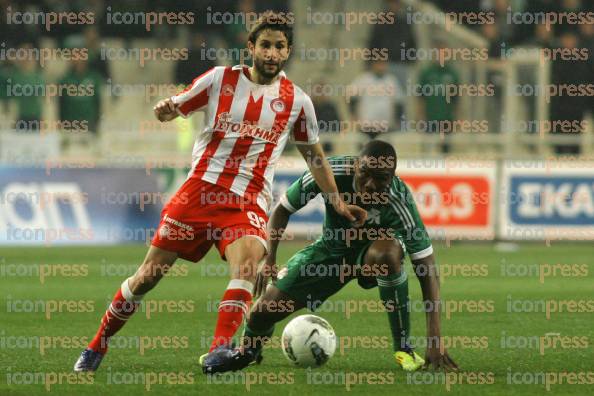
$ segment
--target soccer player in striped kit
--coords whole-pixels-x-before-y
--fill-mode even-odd
[[[266,255],[267,243],[266,228],[275,166],[288,140],[295,142],[318,186],[332,197],[334,210],[357,226],[364,223],[367,213],[357,206],[345,204],[340,198],[331,169],[318,142],[318,127],[311,98],[286,77],[282,69],[290,54],[293,39],[292,25],[278,13],[266,12],[250,30],[247,46],[253,59],[253,66],[216,67],[200,76],[183,92],[159,102],[154,108],[155,115],[161,122],[170,121],[179,116],[186,117],[197,111],[205,111],[205,128],[194,145],[192,167],[186,181],[163,209],[161,221],[144,261],[135,274],[124,281],[102,319],[97,333],[74,366],[74,371],[95,371],[106,353],[109,339],[124,325],[137,308],[144,295],[154,287],[179,257],[197,263],[214,244],[223,259],[229,263],[231,279],[218,307],[218,318],[211,350],[226,348],[249,310],[258,264]]]

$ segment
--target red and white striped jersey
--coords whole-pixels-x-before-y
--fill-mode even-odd
[[[308,95],[289,80],[283,71],[272,85],[258,85],[249,80],[249,68],[243,64],[232,67],[215,67],[194,80],[190,86],[172,98],[180,115],[186,117],[197,111],[205,110],[205,128],[197,138],[193,151],[192,169],[187,177],[195,177],[226,188],[239,195],[255,201],[267,212],[272,196],[272,184],[275,165],[289,139],[296,144],[313,144],[318,142],[318,127],[313,105]]]

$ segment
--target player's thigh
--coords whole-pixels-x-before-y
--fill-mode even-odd
[[[212,198],[211,194],[216,194],[215,186],[197,179],[190,178],[185,182],[165,206],[161,214],[160,223],[152,241],[152,245],[163,250],[177,253],[177,257],[197,263],[208,251],[213,244],[217,233],[211,226],[212,221],[220,216],[217,205],[209,205],[207,200]]]
[[[373,273],[386,274],[396,274],[401,272],[402,265],[404,257],[404,249],[400,241],[396,239],[397,240],[377,240],[373,242],[368,246],[363,258],[361,265],[368,266]]]
[[[278,279],[275,285],[279,290],[290,296],[295,300],[313,312],[330,297],[335,294],[354,278],[348,275],[348,271],[344,271],[343,257],[339,257],[328,254],[322,246],[311,245],[296,253],[289,261],[286,267],[279,272]]]
[[[230,266],[231,279],[244,279],[254,283],[258,265],[266,253],[266,249],[261,238],[249,235],[246,235],[235,240],[226,246],[224,252],[227,260]]]
[[[176,252],[165,250],[151,244],[143,262],[129,282],[129,287],[134,294],[143,294],[155,286],[158,282],[168,271],[175,262],[178,256]]]
[[[284,319],[299,310],[305,307],[305,305],[279,289],[275,285],[270,285],[263,296],[259,299],[252,309],[248,320],[248,324],[252,330],[266,330],[276,323]]]

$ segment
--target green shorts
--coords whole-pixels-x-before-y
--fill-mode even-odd
[[[323,243],[317,242],[304,248],[290,258],[286,267],[279,272],[279,276],[275,286],[280,290],[306,306],[312,312],[331,296],[335,294],[353,279],[357,279],[360,286],[367,289],[377,286],[376,278],[368,273],[362,275],[361,270],[366,253],[373,242],[372,240],[362,248],[357,249],[346,255],[333,254]],[[403,261],[406,254],[405,246],[402,240],[397,240],[404,252]]]

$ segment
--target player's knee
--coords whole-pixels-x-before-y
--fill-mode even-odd
[[[251,282],[255,281],[259,260],[258,258],[251,256],[247,256],[241,261],[240,266],[239,279],[246,280]]]
[[[387,271],[388,274],[396,274],[401,272],[401,266],[403,255],[402,248],[396,243],[389,241],[378,241],[371,246],[368,251],[366,257],[366,264],[376,266],[383,270],[383,272]]]
[[[387,274],[392,275],[401,273],[402,268],[402,261],[401,256],[400,258],[394,259],[386,262],[386,266]]]
[[[254,283],[256,276],[259,262],[265,254],[265,250],[262,244],[257,238],[245,237],[236,241],[227,247],[226,252],[232,271],[232,278],[245,280]]]

